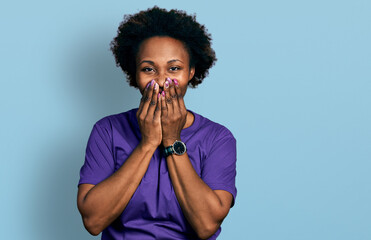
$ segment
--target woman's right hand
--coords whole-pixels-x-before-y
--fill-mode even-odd
[[[162,139],[161,116],[161,101],[158,101],[159,86],[153,79],[146,87],[143,92],[143,94],[139,108],[136,115],[141,133],[142,137],[141,144],[149,146],[156,148],[161,144]]]

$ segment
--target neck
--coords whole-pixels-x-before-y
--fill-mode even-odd
[[[193,124],[194,120],[194,116],[191,112],[187,111],[186,120],[186,122],[183,128],[184,129],[189,127]]]

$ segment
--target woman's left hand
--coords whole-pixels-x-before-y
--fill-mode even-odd
[[[165,82],[164,87],[164,92],[161,97],[162,104],[161,113],[162,137],[162,144],[166,147],[173,144],[175,140],[180,140],[180,134],[186,122],[187,116],[187,111],[184,102],[182,93],[178,83],[176,79],[171,80],[169,77]]]

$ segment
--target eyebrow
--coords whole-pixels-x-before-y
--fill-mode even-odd
[[[137,65],[141,65],[143,63],[148,63],[154,65],[155,65],[153,61],[148,60],[144,60],[142,61]],[[183,63],[184,62],[178,59],[173,59],[171,60],[170,60],[166,63],[172,63],[178,61]]]

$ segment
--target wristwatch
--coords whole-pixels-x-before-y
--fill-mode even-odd
[[[165,147],[164,152],[166,157],[173,154],[179,155],[183,155],[187,151],[185,143],[181,142],[183,141],[176,140],[173,144],[167,147]]]

